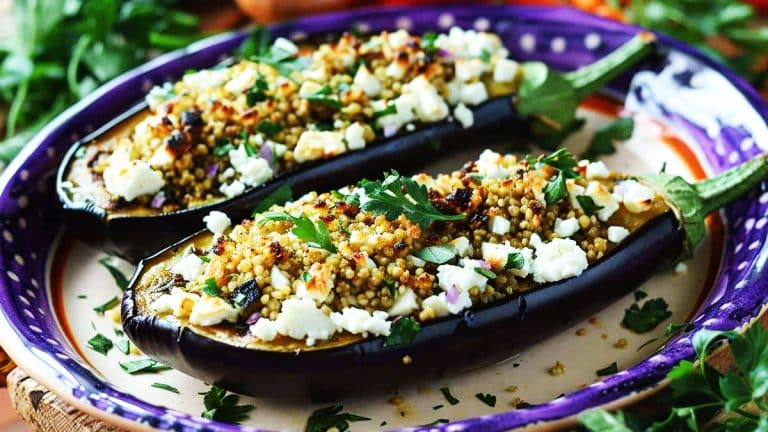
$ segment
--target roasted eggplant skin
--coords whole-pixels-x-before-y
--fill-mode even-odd
[[[89,201],[74,202],[64,186],[70,165],[77,156],[78,150],[140,110],[143,105],[138,105],[89,136],[73,144],[62,161],[57,174],[57,193],[64,222],[77,235],[90,244],[134,263],[154,252],[201,228],[203,217],[213,210],[224,211],[236,222],[247,217],[258,202],[285,183],[290,184],[295,198],[313,190],[330,190],[354,183],[362,178],[375,176],[384,170],[395,169],[405,174],[415,173],[428,162],[444,156],[455,150],[477,144],[479,150],[489,138],[522,137],[528,133],[529,123],[517,114],[512,96],[503,96],[486,101],[473,109],[474,125],[466,129],[456,122],[443,122],[423,125],[414,131],[401,133],[394,137],[378,139],[362,150],[345,153],[330,159],[306,163],[294,170],[277,175],[264,184],[250,190],[239,196],[206,205],[158,215],[135,216],[111,215],[104,209]]]
[[[672,263],[684,246],[684,233],[672,211],[653,218],[600,261],[579,276],[543,286],[534,291],[468,311],[463,314],[424,323],[421,330],[409,345],[385,347],[383,337],[371,338],[332,348],[290,352],[255,350],[227,344],[207,337],[179,324],[153,315],[141,315],[138,309],[136,288],[145,267],[156,258],[183,247],[193,236],[141,262],[122,301],[122,323],[126,334],[142,352],[194,377],[239,393],[273,399],[327,401],[353,394],[391,389],[398,384],[436,378],[501,361],[565,323],[567,316],[576,320],[578,312],[587,313],[628,292],[649,277],[655,270]],[[402,359],[408,355],[411,360],[407,365]]]

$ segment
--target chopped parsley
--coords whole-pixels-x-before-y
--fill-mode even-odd
[[[274,67],[282,76],[290,76],[293,72],[302,70],[309,66],[311,60],[307,58],[298,57],[294,54],[270,44],[271,34],[264,26],[257,26],[245,41],[241,44],[236,53],[238,57],[265,64]]]
[[[428,32],[423,34],[420,45],[425,52],[430,53],[437,51],[438,47],[435,45],[436,39],[437,41],[438,34],[434,32]]]
[[[202,261],[208,263],[212,260],[211,259],[209,256],[199,256],[198,258]]]
[[[260,73],[254,85],[246,94],[246,102],[248,106],[252,106],[259,102],[266,101],[269,97],[266,93],[268,89],[268,84],[264,78]]]
[[[257,149],[251,144],[246,136],[243,140],[242,143],[245,149],[246,154],[250,157],[256,156],[260,155]]]
[[[653,338],[648,340],[638,347],[637,351],[639,351],[646,346],[653,343],[657,341],[661,341],[661,345],[663,345],[674,337],[681,333],[690,331],[693,327],[693,325],[689,323],[672,322],[668,324],[662,336]]]
[[[311,247],[324,249],[332,253],[336,253],[336,249],[331,240],[329,232],[324,222],[320,220],[314,222],[307,216],[303,214],[299,217],[295,217],[283,212],[268,212],[261,215],[264,217],[258,222],[261,224],[271,221],[289,221],[294,225],[290,232],[303,241],[304,241]]]
[[[596,371],[596,375],[600,377],[611,375],[612,375],[618,372],[618,369],[617,362],[613,361],[611,364],[606,367],[599,369]]]
[[[217,386],[212,386],[208,392],[199,394],[204,395],[204,405],[205,409],[201,414],[203,418],[230,423],[237,424],[245,420],[249,417],[248,413],[254,409],[254,405],[238,405],[239,400],[239,396],[235,394],[231,394],[227,395],[227,391]]]
[[[390,297],[395,298],[398,292],[395,281],[387,279],[384,279],[383,282],[384,284],[387,288],[390,294]]]
[[[281,205],[291,199],[293,194],[292,189],[289,183],[284,183],[264,198],[257,204],[252,213],[252,216],[268,211],[274,204]]]
[[[552,205],[567,197],[568,196],[565,178],[562,172],[560,171],[545,185],[544,190],[546,205]]]
[[[446,262],[454,258],[456,254],[455,246],[446,243],[445,245],[431,246],[419,250],[415,255],[419,258],[430,263],[441,264]]]
[[[113,342],[111,340],[100,333],[97,334],[86,342],[88,346],[95,351],[105,355],[110,351],[113,346]]]
[[[305,271],[306,272],[302,272],[301,277],[304,282],[307,282],[311,280],[312,278],[311,274],[310,273]]]
[[[78,295],[77,298],[80,299],[86,299],[88,298],[87,295]]]
[[[391,105],[387,105],[385,108],[373,112],[373,120],[375,120],[381,117],[398,113],[396,105],[392,104],[389,104]]]
[[[216,140],[216,146],[212,149],[212,153],[214,156],[221,157],[227,155],[231,151],[235,149],[234,145],[233,145],[229,139],[225,138],[220,138]]]
[[[212,297],[220,296],[222,292],[214,278],[209,278],[205,280],[205,281],[201,289],[202,292]]]
[[[571,153],[565,149],[560,149],[547,155],[543,155],[537,158],[527,154],[526,158],[530,166],[537,169],[544,165],[549,166],[562,173],[567,178],[580,178],[580,176],[576,170],[578,164]]]
[[[93,308],[93,310],[99,314],[104,314],[106,310],[112,309],[112,308],[116,306],[120,303],[118,298],[115,296],[106,302],[100,305]]]
[[[486,49],[482,49],[480,53],[479,58],[485,63],[489,63],[491,59],[491,52]]]
[[[488,394],[478,393],[474,395],[476,398],[484,403],[490,407],[495,407],[497,398],[495,397],[497,396],[487,393]]]
[[[581,156],[584,159],[596,160],[599,155],[615,154],[616,150],[614,144],[615,141],[621,141],[629,139],[633,133],[634,121],[631,117],[621,117],[612,122],[600,127],[596,129],[587,149]]]
[[[474,267],[474,271],[479,274],[491,280],[496,279],[496,274],[490,270],[484,268],[478,267]]]
[[[156,382],[150,385],[152,387],[164,390],[178,394],[180,394],[179,390],[176,388],[167,384]]]
[[[508,255],[507,260],[505,265],[505,269],[522,269],[525,265],[525,257],[521,253],[517,252],[513,252]]]
[[[443,404],[439,404],[432,407],[433,410],[438,410],[443,408],[444,406]]]
[[[661,322],[669,318],[673,314],[668,309],[668,305],[664,299],[659,297],[657,298],[646,300],[641,307],[637,302],[633,303],[629,308],[625,310],[624,318],[621,322],[622,326],[636,333],[644,333],[652,330],[658,326]]]
[[[123,362],[119,362],[120,367],[129,374],[150,373],[155,373],[157,372],[171,369],[170,367],[150,358],[143,359],[135,360]]]
[[[349,413],[343,412],[343,405],[334,405],[316,410],[311,414],[307,421],[306,432],[325,432],[333,428],[341,432],[349,430],[349,422],[367,421],[371,419],[369,418]]]
[[[421,325],[410,317],[402,317],[396,320],[395,320],[391,327],[390,335],[385,338],[384,343],[384,347],[390,347],[410,344],[416,335],[421,329]]]
[[[452,405],[456,405],[460,402],[457,398],[453,396],[448,387],[443,387],[439,389],[443,395],[448,402]]]
[[[641,300],[647,297],[648,295],[647,293],[641,290],[636,290],[634,293],[634,298],[636,302]]]
[[[125,290],[128,286],[129,280],[113,263],[114,257],[109,256],[101,258],[97,262],[107,269],[113,278],[116,284],[121,290]]]
[[[439,418],[429,423],[422,425],[418,426],[421,427],[427,427],[434,426],[440,424],[449,423],[450,420],[445,418]]]
[[[331,95],[331,87],[327,84],[324,85],[314,93],[305,97],[307,100],[325,105],[338,109],[342,108],[344,105],[338,98]]]
[[[586,195],[577,195],[576,199],[582,208],[582,209],[587,216],[591,216],[605,207],[597,205],[591,197]]]
[[[126,355],[130,354],[130,343],[129,339],[125,336],[123,331],[115,327],[114,331],[116,338],[115,345],[122,353]]]
[[[258,125],[256,129],[258,132],[262,133],[269,138],[271,138],[283,130],[283,126],[279,124],[272,122],[268,120],[262,120]]]

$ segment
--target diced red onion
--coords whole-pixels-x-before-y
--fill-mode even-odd
[[[261,317],[261,314],[258,312],[256,312],[252,314],[247,318],[246,322],[248,325],[252,325],[256,323]]]
[[[445,49],[441,48],[437,50],[437,55],[441,58],[446,59],[451,58],[453,57],[453,53]]]
[[[388,125],[384,127],[383,132],[384,137],[389,137],[393,136],[397,133],[398,127],[395,125]]]
[[[166,201],[166,197],[163,191],[154,196],[150,204],[151,208],[156,209],[160,209]]]
[[[263,144],[261,148],[260,153],[261,157],[265,159],[270,167],[270,168],[274,168],[273,163],[274,158],[272,146],[267,144]]]
[[[212,178],[216,176],[218,172],[219,166],[217,163],[212,163],[207,167],[206,171],[207,177]]]
[[[483,260],[470,260],[478,267],[487,270],[491,270],[492,268],[492,266],[490,264]]]
[[[447,291],[446,295],[446,299],[451,305],[455,304],[459,297],[459,291],[456,287],[455,285],[452,285],[450,289]]]

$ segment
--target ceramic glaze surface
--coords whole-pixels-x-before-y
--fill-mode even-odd
[[[0,176],[0,340],[17,362],[56,392],[77,401],[81,406],[111,414],[113,420],[122,419],[162,429],[189,430],[242,430],[238,426],[210,422],[189,413],[166,408],[118,389],[106,377],[95,375],[64,335],[55,317],[46,275],[53,244],[60,231],[53,180],[60,157],[73,142],[135,103],[151,85],[181,76],[185,70],[211,66],[231,52],[244,35],[222,35],[195,44],[183,51],[167,54],[114,80],[65,112],[41,132]],[[679,43],[662,38],[661,42],[671,48],[667,63],[640,66],[648,70],[636,75],[630,89],[630,74],[612,85],[611,91],[628,97],[628,107],[664,123],[694,148],[696,154],[716,173],[758,154],[768,134],[764,120],[768,112],[755,92],[729,72]],[[472,7],[444,6],[437,8],[402,8],[333,14],[275,26],[272,33],[297,39],[310,35],[331,33],[355,28],[374,31],[399,27],[415,32],[444,29],[453,25],[499,32],[514,59],[544,61],[557,68],[572,69],[602,57],[637,32],[635,28],[582,14],[568,9],[477,6]],[[733,329],[757,315],[768,292],[765,264],[768,251],[763,243],[768,223],[768,194],[764,188],[730,205],[724,212],[727,222],[726,252],[712,292],[692,320],[696,328]],[[693,355],[690,338],[683,336],[627,370],[550,401],[528,408],[472,417],[433,427],[451,430],[502,430],[567,417],[589,408],[610,402],[657,384],[674,364]]]

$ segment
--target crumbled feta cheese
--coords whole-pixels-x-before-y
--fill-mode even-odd
[[[229,184],[222,184],[219,189],[226,197],[231,198],[239,195],[243,193],[245,189],[245,185],[241,182],[238,179]]]
[[[234,95],[236,95],[244,93],[253,87],[258,77],[258,72],[254,69],[242,69],[241,71],[233,76],[231,80],[224,85],[224,90]]]
[[[464,59],[460,58],[455,60],[455,73],[456,77],[459,81],[466,82],[479,77],[488,70],[488,64],[479,59]]]
[[[610,172],[607,167],[603,161],[598,161],[586,164],[586,172],[585,174],[587,179],[592,179],[607,178],[610,176]]]
[[[371,73],[365,65],[360,65],[354,77],[353,82],[359,86],[368,97],[373,97],[378,95],[381,91],[382,86],[380,81]]]
[[[278,265],[273,265],[270,272],[270,283],[273,288],[277,290],[282,290],[290,287],[290,281],[285,275],[277,266]]]
[[[502,235],[506,234],[510,231],[511,227],[511,222],[506,218],[502,216],[496,215],[492,215],[489,219],[488,223],[489,229],[492,233],[498,235]]]
[[[457,80],[450,81],[446,85],[446,98],[449,104],[455,105],[461,102],[461,90],[463,86],[463,83]]]
[[[474,115],[472,111],[466,107],[466,105],[462,103],[459,103],[454,110],[453,114],[457,121],[461,124],[463,128],[468,128],[472,126],[474,122]]]
[[[395,316],[406,316],[411,314],[414,310],[418,309],[417,297],[413,290],[409,288],[406,292],[397,296],[394,303],[390,308],[387,313],[390,317]]]
[[[195,304],[189,316],[189,323],[202,326],[211,326],[219,324],[224,321],[235,323],[239,320],[239,311],[226,301],[220,297],[212,297],[204,294]]]
[[[275,321],[275,328],[279,334],[299,340],[306,339],[306,344],[310,346],[314,345],[316,340],[326,340],[332,337],[337,330],[336,324],[318,308],[313,300],[309,299],[298,299],[292,298],[283,301],[280,312]]]
[[[474,252],[471,244],[467,237],[461,236],[454,239],[449,242],[454,248],[458,256],[461,257],[471,256]]]
[[[553,282],[580,275],[588,266],[586,253],[582,250],[574,240],[554,238],[550,243],[543,243],[538,235],[534,233],[531,237],[530,243],[536,250],[535,257],[532,267],[532,272],[534,277],[534,281],[538,283]]]
[[[494,81],[501,82],[509,82],[513,81],[516,77],[519,69],[518,63],[512,60],[506,59],[499,59],[496,63],[493,77]]]
[[[559,218],[556,218],[554,226],[554,231],[558,236],[562,238],[566,238],[570,237],[579,231],[580,227],[577,218],[569,218],[564,220]]]
[[[485,290],[486,284],[488,279],[474,270],[472,266],[459,267],[459,266],[443,264],[437,267],[437,272],[438,284],[444,291],[448,291],[454,286],[461,291],[469,291],[472,287],[477,288],[481,292]]]
[[[508,177],[512,174],[504,165],[506,157],[489,149],[485,149],[480,155],[475,165],[480,175],[489,178],[504,178]]]
[[[206,228],[215,234],[221,234],[231,225],[231,221],[229,217],[224,213],[220,211],[212,210],[208,215],[203,218],[203,222],[206,223]]]
[[[387,336],[390,334],[391,322],[387,321],[388,313],[381,311],[375,311],[371,314],[366,310],[354,307],[344,307],[341,312],[335,312],[331,313],[330,318],[337,327],[353,334],[362,334],[365,338],[369,334],[377,336]]]
[[[683,262],[679,262],[675,267],[674,269],[677,274],[682,274],[687,272],[688,268],[687,264]]]
[[[618,202],[602,183],[591,181],[587,186],[586,191],[586,195],[590,197],[596,205],[603,208],[597,211],[597,216],[599,220],[605,222],[618,210],[619,206]]]
[[[167,166],[171,164],[175,161],[175,155],[173,151],[167,145],[163,145],[157,149],[148,162],[151,167],[155,168],[159,168]]]
[[[387,41],[390,46],[395,49],[402,47],[409,41],[410,37],[409,33],[405,29],[401,29],[394,32],[388,34]]]
[[[299,285],[297,289],[297,296],[301,298],[308,298],[318,302],[322,302],[327,298],[334,286],[333,273],[330,265],[324,263],[314,262],[308,272],[310,279],[304,283]]]
[[[273,173],[268,161],[263,158],[256,156],[248,156],[244,145],[240,145],[236,149],[229,151],[228,155],[232,166],[240,175],[240,180],[244,185],[251,186],[259,186],[272,177]]]
[[[308,69],[303,71],[302,73],[305,78],[317,82],[326,82],[328,78],[325,68],[321,66],[316,69]]]
[[[357,150],[365,148],[366,144],[364,137],[364,128],[358,123],[356,122],[351,124],[346,128],[345,133],[345,139],[349,150]]]
[[[346,148],[343,141],[343,137],[340,132],[332,131],[306,131],[301,134],[294,150],[294,158],[297,162],[302,163],[307,161],[325,158],[329,158],[340,154],[346,152]]]
[[[484,242],[481,247],[482,256],[484,261],[491,265],[494,270],[500,270],[506,267],[509,255],[514,253],[518,253],[525,259],[522,268],[508,270],[514,275],[520,277],[527,277],[531,270],[532,252],[531,248],[525,248],[519,249],[512,247],[507,240],[504,244],[500,244]]]
[[[318,91],[322,89],[323,86],[315,82],[307,80],[303,82],[299,90],[299,96],[302,98],[306,98],[315,95]]]
[[[577,196],[585,195],[586,189],[580,185],[576,184],[574,179],[567,179],[566,182],[566,187],[568,194],[569,199],[571,206],[575,209],[580,209],[582,208],[577,198]]]
[[[160,105],[168,100],[173,97],[174,91],[173,84],[169,82],[165,82],[162,86],[153,86],[152,88],[145,97],[145,101],[146,101],[150,110],[156,111]]]
[[[426,261],[418,257],[412,255],[408,255],[407,257],[406,255],[406,262],[410,265],[414,267],[418,267],[420,268],[425,266],[426,265]]]
[[[189,87],[199,89],[203,91],[208,90],[219,89],[224,85],[228,78],[228,69],[204,69],[196,72],[185,74],[182,79],[184,84]]]
[[[618,226],[609,226],[607,230],[607,237],[609,241],[615,243],[619,243],[625,239],[630,234],[629,230],[624,227]]]
[[[417,119],[414,113],[418,101],[415,95],[411,93],[406,93],[401,95],[393,101],[393,103],[396,109],[396,113],[385,115],[378,119],[378,123],[381,128],[392,126],[397,129]],[[373,104],[375,110],[383,110],[387,105],[381,101],[381,104]]]
[[[461,101],[468,105],[476,105],[482,103],[488,99],[488,94],[485,85],[481,82],[474,82],[476,83],[467,84],[463,85],[461,89]]]
[[[235,176],[236,173],[234,169],[235,168],[229,167],[228,168],[224,170],[221,174],[221,178],[226,180],[234,176]]]
[[[163,294],[153,301],[151,305],[152,310],[159,313],[170,313],[176,317],[185,318],[189,316],[195,304],[199,298],[198,295],[184,291],[179,288],[174,287],[169,294]]]
[[[276,327],[275,322],[265,318],[261,318],[254,324],[250,326],[249,330],[252,335],[261,340],[267,342],[274,340],[278,333]]]
[[[395,60],[386,67],[385,71],[385,75],[394,79],[398,80],[403,78],[407,70],[407,65],[402,64],[399,61]]]
[[[161,174],[153,170],[145,161],[130,160],[129,150],[121,147],[110,156],[103,174],[104,185],[107,191],[112,195],[122,197],[129,202],[142,195],[153,194],[161,190],[165,183]]]
[[[403,86],[403,93],[415,95],[416,103],[414,107],[417,116],[424,122],[435,122],[446,118],[450,112],[448,106],[436,89],[423,75],[420,75]]]
[[[262,145],[271,146],[274,157],[279,159],[284,155],[287,150],[287,146],[284,144],[268,140]],[[261,135],[256,135],[259,136]]]
[[[290,40],[283,37],[278,37],[273,43],[273,47],[282,51],[291,56],[298,54],[299,50],[298,46]]]
[[[634,180],[626,180],[616,184],[614,188],[614,195],[618,200],[622,202],[627,210],[633,213],[639,213],[647,211],[651,208],[655,194],[654,190]]]
[[[470,292],[458,290],[458,294],[453,302],[448,301],[448,293],[444,292],[437,295],[433,295],[423,300],[422,305],[424,309],[430,308],[434,311],[436,319],[437,318],[451,314],[457,314],[473,305],[469,293]]]

